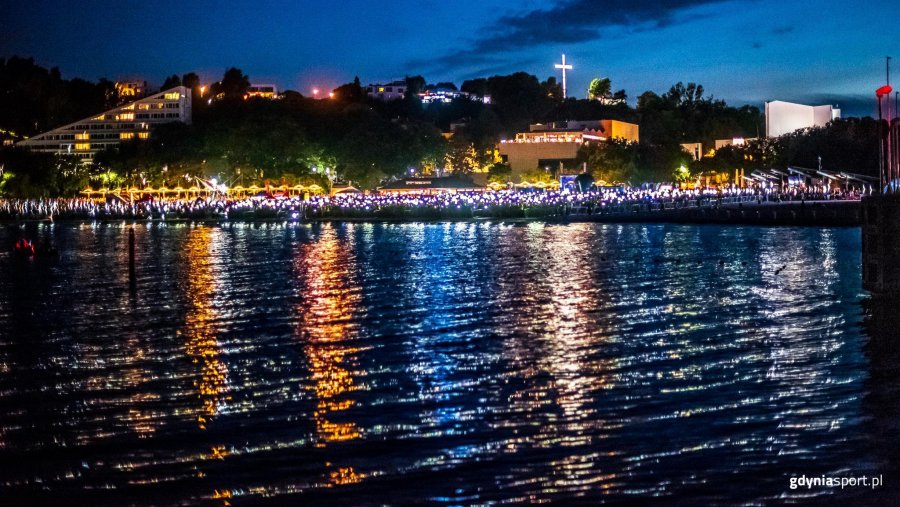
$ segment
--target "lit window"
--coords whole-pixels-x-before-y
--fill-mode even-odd
[[[180,93],[176,92],[172,92],[164,94],[164,98],[167,100],[179,100],[181,97]]]
[[[118,120],[134,120],[134,113],[124,113],[117,115],[116,118]]]
[[[121,132],[119,136],[120,140],[130,140],[134,138],[134,133],[132,132]]]
[[[148,139],[149,137],[149,133],[147,132],[139,132],[138,134],[138,138],[141,139]]]
[[[149,104],[145,103],[140,103],[142,104],[138,104],[138,109],[141,110],[149,110],[150,106]]]
[[[75,145],[75,149],[78,150],[82,151],[86,150],[90,150],[91,146],[90,143],[76,143]]]
[[[84,133],[79,133],[75,135],[75,139],[78,140],[86,140],[90,139],[90,134],[86,132],[82,132]]]

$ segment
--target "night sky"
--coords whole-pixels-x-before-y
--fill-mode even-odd
[[[569,73],[569,96],[583,97],[592,77],[610,77],[615,91],[624,87],[631,102],[646,89],[663,93],[676,81],[699,82],[709,93],[734,105],[777,99],[840,105],[846,116],[872,114],[874,89],[885,81],[884,56],[893,55],[900,67],[900,3],[895,0],[790,2],[782,0],[707,1],[701,0],[576,0],[562,1],[442,0],[344,1],[310,0],[297,2],[51,1],[30,2],[11,2],[0,8],[0,56],[33,56],[39,65],[60,67],[65,78],[140,78],[158,86],[167,75],[196,71],[206,81],[217,80],[228,66],[238,66],[256,83],[271,83],[309,95],[315,86],[326,90],[359,76],[364,85],[421,73],[429,82],[452,81],[459,85],[465,79],[524,70],[543,79],[555,73],[553,65],[564,51],[575,69]]]

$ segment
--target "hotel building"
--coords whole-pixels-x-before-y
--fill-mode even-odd
[[[179,86],[149,96],[102,113],[20,141],[17,145],[33,151],[63,155],[73,155],[81,159],[83,163],[91,163],[95,154],[108,148],[117,147],[122,141],[136,139],[148,139],[154,126],[165,123],[180,121],[186,123],[191,123],[191,92],[187,87]]]
[[[604,142],[611,139],[619,139],[629,142],[639,142],[639,125],[615,120],[592,120],[590,121],[572,121],[530,125],[529,132],[518,133],[514,139],[502,140],[499,145],[499,151],[502,161],[511,165],[513,181],[520,179],[522,174],[535,169],[554,169],[559,166],[572,169],[580,146],[594,142]]]

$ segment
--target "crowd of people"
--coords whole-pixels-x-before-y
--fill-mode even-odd
[[[185,219],[189,220],[222,219],[237,220],[270,219],[300,220],[364,218],[412,219],[484,217],[544,217],[577,214],[621,213],[690,207],[716,207],[732,203],[757,202],[811,201],[859,199],[863,194],[859,191],[824,190],[783,192],[771,190],[731,188],[725,189],[683,189],[656,186],[643,188],[620,187],[600,189],[587,192],[549,191],[493,191],[462,193],[406,194],[355,193],[332,196],[322,195],[308,198],[277,196],[257,196],[232,200],[224,195],[193,199],[128,201],[116,198],[98,199],[73,198],[41,199],[0,199],[0,220],[44,220]]]

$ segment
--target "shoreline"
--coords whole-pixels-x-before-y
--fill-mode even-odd
[[[367,216],[361,217],[317,217],[298,219],[271,216],[209,217],[142,218],[126,217],[107,217],[101,218],[77,217],[12,219],[0,217],[0,224],[11,225],[48,223],[53,224],[116,223],[155,223],[159,224],[194,223],[211,224],[234,223],[277,223],[292,222],[300,224],[329,223],[436,223],[447,222],[488,222],[519,223],[542,222],[562,224],[569,223],[666,223],[704,225],[742,225],[802,227],[861,227],[861,201],[814,201],[804,202],[790,201],[778,203],[771,202],[731,204],[714,207],[694,207],[595,214],[570,213],[541,216],[470,216],[428,217],[424,216],[392,217]]]

